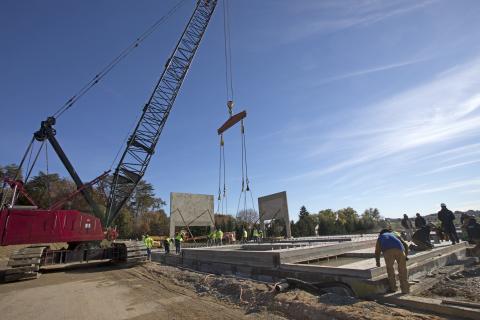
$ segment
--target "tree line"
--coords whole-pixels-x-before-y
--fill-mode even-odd
[[[364,233],[377,231],[383,228],[387,227],[387,222],[380,214],[378,208],[371,208],[367,209],[360,215],[351,207],[344,208],[336,211],[329,209],[322,210],[315,214],[310,213],[305,206],[301,206],[299,214],[299,218],[298,222],[290,221],[293,237],[313,236],[317,234],[322,235],[350,234],[357,233]]]

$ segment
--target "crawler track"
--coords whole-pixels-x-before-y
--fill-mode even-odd
[[[141,262],[146,261],[147,257],[147,249],[144,243],[140,241],[116,241],[113,245],[117,252],[114,261],[132,263]]]
[[[8,264],[9,268],[5,270],[4,277],[4,281],[7,282],[22,280],[32,279],[36,279],[38,277],[38,273],[45,251],[49,248],[48,245],[39,244],[26,247],[13,252],[13,253],[10,257]]]

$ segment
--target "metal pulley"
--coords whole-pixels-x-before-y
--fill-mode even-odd
[[[229,112],[230,118],[233,114],[233,112],[234,102],[232,100],[228,100],[230,101],[227,101],[227,107]]]

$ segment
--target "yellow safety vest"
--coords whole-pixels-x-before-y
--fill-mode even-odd
[[[153,239],[151,237],[147,237],[146,239],[145,237],[145,243],[146,247],[150,249],[151,248],[153,247]]]

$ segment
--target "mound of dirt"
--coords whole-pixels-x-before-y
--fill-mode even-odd
[[[290,319],[340,319],[376,320],[399,319],[419,319],[426,320],[443,319],[435,316],[415,313],[401,309],[384,306],[374,302],[364,301],[351,297],[340,296],[333,293],[316,296],[300,290],[293,290],[277,294],[274,289],[274,285],[226,276],[208,275],[153,263],[148,263],[141,267],[146,275],[155,278],[159,281],[171,281],[175,284],[193,289],[200,296],[212,296],[219,300],[242,306],[247,313],[253,313],[266,311],[285,316]]]
[[[431,297],[438,297],[442,298],[446,297],[469,302],[480,302],[480,267],[479,265],[467,268],[464,271],[458,272],[442,277],[439,282],[430,289],[423,293],[424,296]]]

